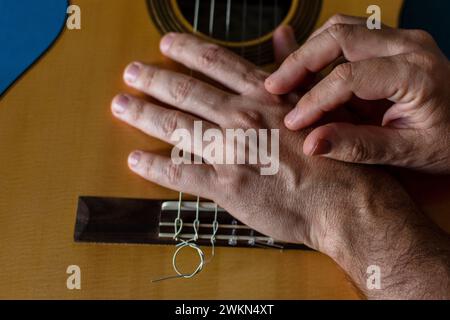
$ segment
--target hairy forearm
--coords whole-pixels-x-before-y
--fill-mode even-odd
[[[334,238],[333,245],[329,246],[329,255],[343,268],[366,297],[370,299],[450,299],[450,237],[436,226],[426,217],[421,213],[399,185],[393,180],[389,184],[392,188],[379,190],[373,185],[368,185],[361,189],[361,198],[354,207],[354,212],[341,222],[339,231]]]

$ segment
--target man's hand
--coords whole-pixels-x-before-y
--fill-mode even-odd
[[[309,78],[333,63],[336,59],[344,57],[348,62],[338,65],[330,74],[317,84],[302,97],[295,108],[285,119],[286,126],[292,130],[299,130],[314,124],[327,113],[344,105],[349,105],[367,120],[365,124],[331,123],[316,128],[307,138],[303,146],[304,154],[317,155],[349,162],[401,166],[434,173],[450,173],[450,63],[441,52],[430,35],[423,31],[415,30],[399,30],[385,27],[381,30],[367,30],[364,19],[339,15],[332,18],[321,28],[297,51],[293,53],[265,83],[267,90],[274,94],[284,94],[307,84]]]
[[[335,166],[344,167],[325,160],[314,161],[314,165],[299,151],[298,144],[303,135],[285,129],[282,122],[292,105],[266,92],[263,82],[268,75],[238,56],[216,45],[203,42],[194,36],[183,34],[168,34],[161,42],[161,51],[169,57],[208,76],[230,90],[225,91],[191,77],[137,62],[127,67],[124,77],[127,84],[179,110],[171,110],[128,95],[120,95],[114,99],[112,106],[114,115],[148,134],[174,145],[172,135],[176,129],[188,129],[193,137],[194,122],[201,120],[204,129],[216,129],[223,132],[227,129],[280,128],[280,173],[274,176],[262,176],[257,165],[174,165],[170,158],[138,151],[130,155],[130,168],[143,177],[169,188],[204,197],[213,200],[233,214],[243,222],[268,235],[280,240],[297,243],[304,243],[319,250],[326,245],[321,243],[327,224],[324,215],[319,213],[334,209],[335,188],[338,184]],[[345,181],[359,185],[355,179],[358,175],[348,168],[339,174],[339,180],[346,176]],[[346,196],[339,202],[355,202]],[[298,209],[309,207],[304,211]],[[332,219],[331,211],[328,220]]]
[[[117,95],[112,104],[113,115],[150,135],[172,144],[172,134],[177,129],[187,129],[192,133],[194,121],[203,121],[203,128],[212,128],[224,133],[225,129],[279,129],[280,142],[279,173],[273,176],[261,176],[259,165],[175,164],[167,157],[142,151],[133,152],[129,158],[129,167],[141,177],[169,188],[213,200],[241,221],[255,229],[278,240],[296,243],[303,243],[332,257],[346,270],[362,290],[370,297],[415,297],[419,294],[444,298],[450,278],[433,279],[431,270],[443,272],[450,247],[446,235],[433,227],[418,211],[398,183],[381,171],[319,158],[305,157],[300,149],[306,134],[290,131],[283,126],[283,118],[294,106],[283,98],[269,94],[264,87],[266,74],[247,61],[222,48],[186,34],[169,34],[162,39],[161,46],[163,54],[211,78],[230,90],[227,91],[185,75],[137,62],[127,67],[124,77],[127,84],[174,108],[168,108],[128,95]],[[382,293],[366,291],[366,269],[371,264],[378,264],[385,274]],[[422,279],[418,279],[416,272],[422,273],[424,267],[428,268]],[[408,275],[404,273],[405,266],[413,267]],[[410,292],[411,286],[419,286],[418,290]],[[389,286],[398,281],[399,285],[393,289]],[[434,249],[437,242],[440,250]]]

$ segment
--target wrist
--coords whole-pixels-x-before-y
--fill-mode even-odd
[[[412,215],[419,215],[416,207],[406,192],[397,181],[383,171],[373,170],[370,174],[366,174],[364,178],[356,182],[353,190],[349,194],[345,210],[329,223],[335,226],[333,232],[327,232],[328,236],[323,242],[323,252],[340,264],[349,264],[346,260],[363,251],[375,250],[389,241],[396,241],[402,237],[402,233],[407,233],[409,225],[407,222]]]
[[[410,199],[396,181],[382,171],[369,169],[359,170],[362,168],[355,167],[351,177],[340,176],[334,185],[334,194],[340,193],[339,199],[334,198],[326,208],[324,213],[317,215],[318,219],[314,225],[311,234],[315,235],[315,249],[337,260],[348,253],[349,248],[356,245],[356,240],[361,240],[363,235],[367,236],[371,235],[375,236],[379,232],[384,232],[380,227],[385,221],[381,216],[379,210],[386,206],[402,207],[401,201],[410,204]],[[391,199],[393,194],[398,194],[394,198],[396,203],[392,203]]]
[[[380,173],[360,183],[355,191],[359,197],[354,197],[345,213],[339,215],[339,219],[330,222],[335,226],[333,232],[327,232],[328,235],[321,244],[321,251],[328,255],[338,264],[342,267],[366,296],[373,298],[415,298],[432,297],[436,298],[445,297],[450,291],[450,244],[449,237],[430,222],[417,208],[400,185],[388,176]],[[368,289],[367,282],[369,276],[368,272],[372,266],[378,267],[381,273],[381,289],[373,291]]]

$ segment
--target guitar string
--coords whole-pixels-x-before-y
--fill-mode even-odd
[[[174,239],[177,240],[182,228],[183,222],[181,218],[181,208],[182,202],[183,192],[179,192],[179,197],[178,212],[177,217],[175,221],[179,223],[175,223],[175,230]],[[200,4],[200,0],[196,0],[195,4],[194,13],[194,17],[193,32],[194,36],[197,33],[198,27],[199,10]],[[191,68],[189,71],[191,78],[193,75],[193,71]],[[177,224],[179,224],[179,228],[177,228]]]
[[[179,192],[179,198],[177,216],[174,223],[174,240],[182,242],[176,245],[177,250],[173,254],[172,262],[173,268],[177,275],[166,277],[151,281],[156,282],[170,279],[183,278],[187,279],[192,278],[202,271],[204,266],[212,260],[215,254],[215,247],[216,235],[219,229],[218,216],[218,205],[215,203],[215,211],[212,235],[210,239],[212,247],[212,251],[211,258],[205,262],[205,256],[203,250],[195,243],[199,237],[198,233],[200,224],[199,214],[200,208],[200,197],[197,195],[196,208],[196,217],[193,223],[194,235],[190,240],[184,240],[179,238],[182,231],[183,223],[181,216],[182,201],[183,193]],[[192,274],[185,274],[180,271],[177,265],[177,257],[183,248],[191,248],[197,252],[200,260],[199,264]],[[229,40],[230,34],[231,12],[231,0],[227,0],[226,17],[226,40]],[[210,7],[209,36],[213,36],[215,6],[215,0],[211,0]],[[193,34],[195,35],[198,31],[200,0],[195,0],[195,9]],[[259,0],[258,37],[262,36],[263,2],[263,0]],[[246,30],[244,17],[247,7],[247,0],[244,0],[243,25],[242,38],[244,38]],[[274,11],[274,23],[276,28],[278,16],[277,12],[278,8],[277,0],[275,0]],[[262,48],[260,43],[257,50],[257,60],[259,66],[261,63]],[[193,71],[191,68],[190,75],[193,76]]]
[[[246,26],[247,8],[247,0],[243,0],[242,18],[241,25],[242,23],[241,40],[243,43],[245,40],[247,29],[246,31]],[[246,48],[245,46],[241,46],[241,56],[244,57],[245,57]]]
[[[215,202],[215,211],[214,220],[212,224],[212,234],[210,239],[211,247],[211,257],[206,261],[203,260],[204,255],[202,250],[197,245],[192,247],[197,250],[199,254],[201,261],[199,266],[193,274],[188,277],[192,277],[202,270],[205,265],[211,262],[215,255],[215,249],[216,235],[219,229],[218,216],[218,206]],[[197,196],[196,209],[196,217],[193,223],[194,233],[194,238],[187,242],[192,242],[190,246],[198,240],[199,236],[198,231],[199,231],[200,221],[199,213],[200,207],[200,197]],[[211,0],[210,3],[209,32],[209,36],[212,37],[214,30],[215,4],[215,0]],[[231,11],[231,0],[227,0],[226,19],[226,36],[228,41],[230,29]],[[194,27],[194,34],[198,31],[199,5],[199,1],[196,5],[196,13]],[[174,269],[176,269],[175,261],[174,263]],[[200,254],[201,250],[202,254]]]
[[[278,0],[274,0],[274,31],[278,26]]]
[[[194,237],[189,240],[184,240],[179,238],[182,231],[183,221],[181,215],[183,192],[179,192],[179,199],[178,204],[177,217],[174,222],[174,240],[181,242],[175,246],[177,248],[172,257],[172,265],[176,275],[153,280],[152,282],[157,282],[166,280],[183,278],[188,279],[194,277],[203,270],[203,267],[213,259],[215,255],[215,249],[216,235],[219,229],[218,216],[218,205],[215,203],[215,211],[214,220],[212,226],[212,235],[210,239],[212,250],[210,259],[205,262],[205,255],[202,249],[195,243],[199,237],[198,233],[200,224],[199,214],[200,210],[200,197],[197,195],[196,210],[196,217],[193,223],[194,233]],[[177,265],[177,258],[179,254],[184,248],[191,248],[197,252],[200,261],[196,269],[190,274],[185,274],[180,271]],[[211,0],[209,31],[210,38],[213,34],[215,9],[215,0]],[[200,0],[196,0],[195,5],[194,23],[193,34],[195,35],[198,30]],[[229,34],[231,0],[228,0],[227,7],[227,34]],[[193,71],[191,68],[190,72],[190,76],[193,77]]]
[[[185,278],[186,279],[191,278],[201,272],[204,266],[205,262],[204,257],[205,257],[204,253],[200,247],[192,241],[198,237],[198,232],[194,225],[196,236],[194,236],[194,239],[187,240],[182,239],[178,236],[182,233],[183,221],[181,217],[181,213],[183,193],[179,191],[179,197],[177,217],[174,223],[174,235],[173,239],[181,242],[176,245],[176,250],[173,255],[172,260],[172,265],[176,275],[163,277],[158,279],[152,280],[153,283],[173,279]],[[177,258],[179,254],[184,248],[190,248],[196,251],[199,257],[200,262],[196,269],[190,274],[186,274],[181,272],[177,265]],[[200,0],[195,0],[195,10],[194,15],[193,34],[196,35],[198,28],[199,16]],[[197,196],[197,213],[199,210],[198,206],[199,204],[199,196]],[[190,76],[193,77],[193,71],[194,70],[190,69]]]
[[[202,270],[203,266],[203,251],[197,246],[193,244],[198,240],[198,234],[200,222],[199,217],[199,207],[200,199],[197,195],[196,210],[196,217],[193,223],[194,233],[193,239],[189,240],[175,252],[179,252],[184,247],[189,246],[198,251],[201,261],[199,267],[188,277],[192,277]],[[216,235],[219,229],[218,216],[218,205],[215,203],[215,214],[212,226],[213,230],[212,235],[210,240],[212,248],[211,258],[205,263],[209,263],[215,256],[215,247]],[[226,11],[226,17],[225,21],[226,27],[226,39],[228,42],[230,37],[231,17],[231,0],[227,0]],[[210,3],[209,32],[209,36],[213,37],[214,27],[215,5],[215,0],[211,0]],[[194,35],[198,32],[199,13],[200,1],[196,0],[195,8],[194,27]],[[263,0],[259,0],[259,24],[258,29],[259,37],[263,36],[262,35]],[[277,5],[277,0],[275,0],[274,10],[275,18],[275,24],[277,23],[276,19],[278,6]],[[260,63],[261,55],[261,45],[258,48],[258,55],[257,59]],[[176,272],[181,276],[176,267],[176,259],[174,254],[173,265]],[[247,0],[244,0],[244,18],[245,18],[247,7]],[[181,215],[181,196],[180,194],[178,215]],[[246,32],[245,25],[245,19],[244,19],[243,32]],[[181,229],[176,230],[181,232]],[[192,77],[192,69],[191,72]]]
[[[211,247],[211,256],[206,262],[206,264],[210,263],[213,259],[215,256],[215,251],[216,235],[219,229],[218,216],[218,205],[219,204],[215,203],[215,211],[214,220],[212,226],[212,235],[210,239]],[[209,32],[209,37],[213,38],[214,28],[215,6],[215,0],[211,0],[210,6],[210,10],[209,25],[210,25]],[[231,2],[230,4],[230,9],[231,7]]]
[[[183,193],[181,191],[179,194],[178,208],[177,213],[177,217],[174,222],[174,240],[178,241],[179,237],[179,236],[181,233],[183,225],[183,221],[181,218],[181,213],[182,197]]]
[[[211,0],[210,7],[210,13],[209,30],[209,36],[212,37],[214,32],[214,24],[215,6],[215,0]]]
[[[205,263],[204,258],[204,254],[200,247],[195,244],[199,236],[198,234],[200,222],[199,213],[200,201],[200,197],[197,195],[196,210],[196,216],[193,223],[194,233],[194,237],[187,241],[181,242],[179,247],[175,253],[173,259],[173,268],[179,276],[186,278],[191,278],[200,272],[207,263],[211,262],[215,255],[215,249],[216,235],[219,229],[218,216],[218,206],[215,202],[215,211],[214,220],[212,226],[212,235],[210,239],[211,247],[211,257]],[[187,246],[197,250],[200,258],[200,263],[197,269],[191,274],[181,275],[176,265],[176,256],[182,249]],[[215,4],[215,0],[211,0],[210,4],[209,31],[209,36],[212,37],[214,29]],[[230,36],[231,14],[231,0],[227,0],[226,17],[226,38],[228,41]],[[198,31],[200,0],[196,0],[195,8],[194,27],[194,33],[195,35]],[[180,217],[181,213],[181,208],[182,196],[180,192],[180,196],[178,210],[178,219],[182,221]],[[175,231],[181,232],[181,227]],[[192,75],[192,68],[191,70],[191,77]]]
[[[261,38],[262,34],[262,26],[263,8],[263,0],[259,0],[259,6],[258,25],[258,38]],[[261,65],[262,51],[262,44],[260,43],[258,44],[257,53],[257,65],[259,66]]]

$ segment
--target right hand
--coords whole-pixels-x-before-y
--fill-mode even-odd
[[[332,18],[309,39],[300,49],[289,56],[278,70],[266,82],[266,89],[273,94],[286,94],[306,84],[308,78],[319,72],[340,57],[344,57],[348,62],[339,65],[326,77],[301,98],[296,107],[285,119],[286,126],[292,130],[299,130],[312,125],[327,113],[340,107],[356,101],[358,111],[365,111],[365,115],[382,110],[382,116],[376,123],[355,125],[348,123],[332,123],[321,126],[312,131],[304,142],[303,150],[306,155],[321,156],[347,162],[373,164],[386,164],[411,168],[432,173],[450,173],[450,64],[429,34],[419,30],[401,30],[385,27],[381,30],[367,30],[364,19],[339,15]],[[381,110],[381,104],[388,107]]]

